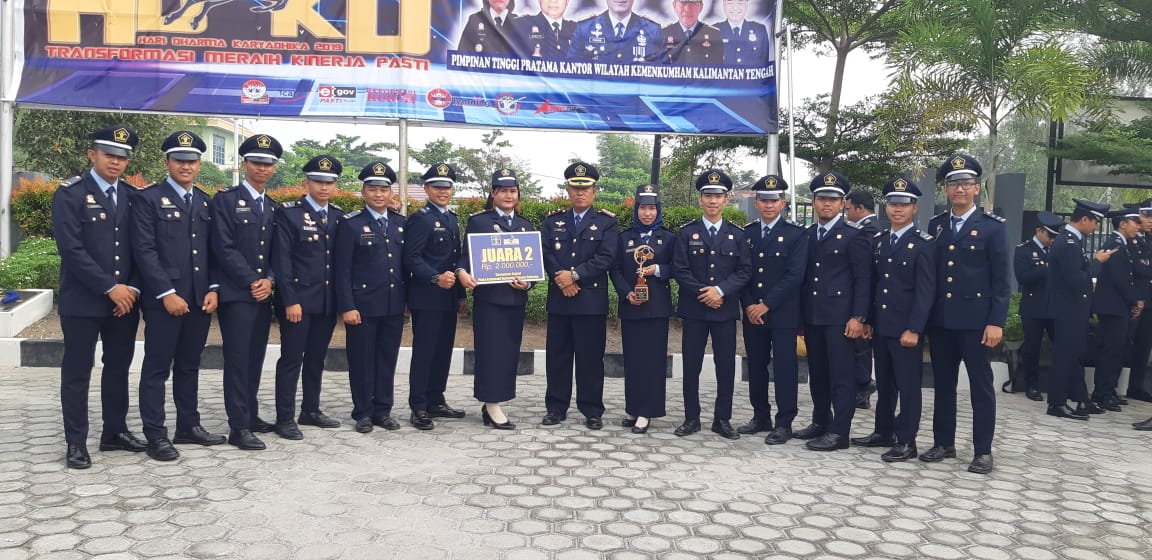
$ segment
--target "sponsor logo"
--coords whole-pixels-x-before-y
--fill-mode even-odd
[[[522,98],[518,99],[511,94],[500,94],[494,101],[495,108],[502,114],[507,115],[513,115],[519,111],[519,103]]]
[[[317,90],[319,98],[353,99],[355,99],[357,95],[357,89],[353,86],[342,86],[320,85]]]
[[[452,102],[452,94],[445,89],[441,88],[434,88],[427,93],[426,100],[429,105],[435,108],[441,109],[449,107]]]
[[[560,112],[578,112],[583,113],[588,111],[585,107],[577,105],[568,105],[552,104],[547,98],[543,103],[539,104],[533,114],[546,114]]]
[[[269,104],[269,99],[266,84],[260,80],[252,79],[245,82],[242,86],[242,92],[241,103],[248,104]]]
[[[370,87],[365,90],[366,102],[385,103],[392,103],[415,104],[418,98],[417,92],[413,90],[372,88]]]

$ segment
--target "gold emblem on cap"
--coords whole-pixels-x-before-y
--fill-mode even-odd
[[[386,166],[382,163],[376,163],[373,167],[373,173],[376,175],[381,175],[381,176],[385,175]]]
[[[193,141],[192,137],[189,133],[185,132],[179,135],[177,139],[179,146],[184,147],[188,147],[192,146]]]
[[[440,164],[437,168],[437,174],[440,176],[448,176],[449,172],[449,167],[445,164]]]
[[[907,188],[907,182],[902,179],[897,179],[893,184],[894,190],[904,192]]]
[[[829,173],[825,175],[823,181],[825,186],[835,186],[837,179],[834,174]]]
[[[332,169],[332,162],[326,158],[322,158],[318,163],[319,170],[328,171]]]
[[[718,172],[713,172],[709,174],[708,179],[709,184],[715,185],[720,183],[720,176]]]
[[[587,171],[586,167],[582,165],[577,165],[574,171],[577,176],[581,176],[581,177],[586,175]]]
[[[513,173],[507,168],[503,168],[500,172],[502,176],[509,176]]]
[[[113,133],[113,137],[115,141],[123,143],[128,141],[130,135],[127,129],[123,128],[117,128]]]
[[[951,161],[952,168],[955,170],[961,170],[966,168],[966,162],[963,157],[958,156]]]
[[[778,183],[776,178],[774,177],[768,177],[765,182],[765,186],[771,189],[777,187]]]
[[[654,192],[653,187],[650,185],[646,185],[644,188],[644,192],[649,193],[650,193]]]
[[[271,138],[265,135],[260,135],[262,136],[257,137],[256,143],[259,148],[266,148],[264,149],[270,148],[271,144]]]

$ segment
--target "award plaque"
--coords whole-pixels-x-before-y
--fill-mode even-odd
[[[653,249],[647,245],[642,245],[637,247],[634,253],[634,261],[639,265],[638,272],[638,280],[633,290],[635,299],[640,302],[645,302],[649,300],[649,289],[643,271],[646,263],[655,257]]]

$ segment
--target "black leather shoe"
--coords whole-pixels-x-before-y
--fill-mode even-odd
[[[390,416],[376,417],[372,417],[370,422],[374,425],[391,431],[399,429],[401,427],[398,421],[394,417]]]
[[[147,448],[146,452],[149,457],[157,461],[171,461],[179,458],[179,453],[167,438],[158,438],[147,443]]]
[[[603,423],[601,417],[588,417],[585,421],[585,425],[588,429],[593,430],[601,430],[603,427]]]
[[[186,432],[176,432],[174,436],[173,442],[177,444],[198,444],[204,446],[212,446],[225,443],[226,439],[224,436],[210,433],[201,426],[195,426]]]
[[[636,425],[636,418],[632,417],[626,417],[621,420],[620,424],[622,427],[626,427],[630,428]]]
[[[258,417],[255,417],[250,423],[250,430],[254,433],[271,433],[275,431],[275,426],[272,424],[265,421]]]
[[[674,430],[674,435],[681,437],[689,435],[701,431],[701,424],[699,419],[692,419],[684,422]]]
[[[884,435],[874,432],[867,436],[854,438],[850,440],[852,445],[863,447],[894,447],[897,443],[895,437],[891,435]]]
[[[482,417],[483,425],[499,430],[513,430],[516,426],[507,419],[502,423],[496,423],[489,414],[486,407],[482,406]]]
[[[1057,417],[1078,420],[1088,420],[1088,415],[1079,413],[1079,412],[1066,405],[1060,406],[1056,406],[1050,405],[1047,410],[1047,415]]]
[[[767,431],[770,432],[773,428],[771,419],[763,419],[755,416],[746,423],[740,426],[735,430],[740,434],[754,434]]]
[[[275,433],[280,437],[284,439],[295,440],[302,440],[304,436],[298,427],[296,423],[291,420],[287,420],[285,421],[279,421],[275,424],[274,429]]]
[[[562,414],[558,414],[549,412],[542,418],[541,424],[547,426],[556,425],[565,420],[566,420],[566,415]]]
[[[733,428],[728,420],[715,419],[711,426],[711,432],[718,434],[727,439],[733,440],[740,439],[740,434]]]
[[[648,430],[651,425],[651,420],[648,420],[646,424],[640,427],[635,421],[631,429],[631,433],[636,434],[645,434]]]
[[[440,404],[428,407],[427,412],[430,418],[440,418],[459,419],[465,417],[465,411],[452,408],[446,404]]]
[[[919,460],[926,462],[939,462],[946,458],[956,458],[956,454],[955,447],[945,447],[935,446],[919,456]]]
[[[66,454],[66,467],[73,469],[86,469],[91,467],[91,460],[85,444],[68,444]]]
[[[827,431],[827,427],[813,423],[794,433],[793,437],[803,440],[808,440],[823,436]]]
[[[228,443],[244,450],[262,450],[266,448],[266,445],[248,429],[231,430],[228,437]]]
[[[1101,408],[1094,402],[1089,401],[1087,402],[1079,403],[1074,411],[1078,414],[1085,415],[1095,415],[1104,414],[1105,410]]]
[[[409,420],[411,425],[419,430],[427,431],[435,429],[435,424],[431,419],[428,412],[424,411],[413,411]]]
[[[145,452],[147,449],[147,443],[141,440],[130,432],[122,432],[115,434],[107,434],[101,437],[99,448],[100,451],[113,451],[120,450],[132,452]]]
[[[337,428],[341,426],[341,422],[337,420],[327,416],[321,412],[301,412],[296,423],[300,425],[306,425],[329,429],[332,428]]]
[[[885,462],[903,462],[917,457],[917,450],[915,444],[897,444],[888,451],[881,455],[881,459]]]
[[[793,436],[791,428],[783,426],[778,426],[771,431],[765,438],[764,443],[768,445],[776,445],[783,444],[790,440]]]
[[[1043,397],[1041,392],[1038,387],[1033,386],[1027,388],[1025,394],[1027,398],[1033,401],[1042,401]]]
[[[1141,422],[1137,422],[1132,424],[1135,429],[1139,431],[1152,431],[1152,416],[1150,418]]]
[[[1114,412],[1122,412],[1120,405],[1116,402],[1113,401],[1108,398],[1104,398],[1094,404],[1107,411]]]
[[[1125,406],[1129,405],[1129,401],[1126,399],[1115,394],[1114,394],[1109,397],[1111,401],[1120,406]]]
[[[355,421],[354,430],[359,433],[368,433],[372,432],[374,428],[372,419],[368,417],[364,417]]]
[[[1137,400],[1145,402],[1152,402],[1152,394],[1144,390],[1136,389],[1138,390],[1129,390],[1126,395],[1128,399]]]
[[[994,462],[991,454],[984,454],[982,455],[976,455],[968,467],[968,471],[977,474],[989,474],[993,469]]]
[[[818,438],[816,438],[808,441],[805,445],[806,449],[817,451],[830,451],[850,448],[848,438],[832,433],[826,433]]]

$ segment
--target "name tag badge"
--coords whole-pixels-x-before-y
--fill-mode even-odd
[[[314,226],[310,226],[304,225],[306,226],[302,226],[303,231],[313,232],[317,232],[318,228]]]
[[[234,209],[236,213],[251,213],[251,208],[245,207],[238,207]]]

